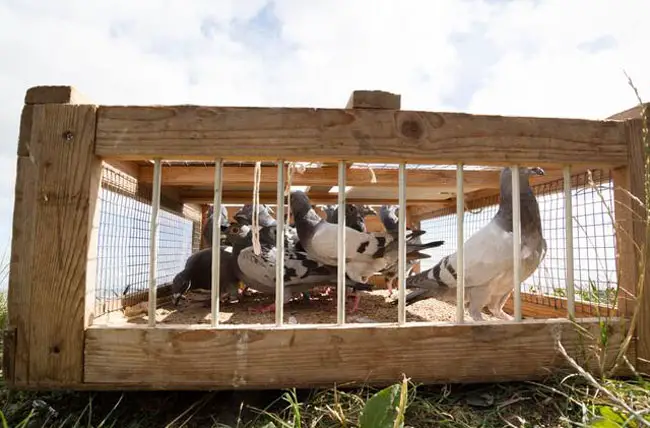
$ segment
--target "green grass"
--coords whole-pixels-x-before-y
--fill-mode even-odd
[[[398,413],[400,394],[403,385],[397,384],[374,400],[362,416],[369,398],[377,391],[369,389],[344,390],[235,392],[206,392],[50,393],[8,393],[4,388],[0,390],[1,409],[9,427],[182,427],[279,427],[345,427],[378,428],[398,426],[415,427],[565,427],[588,426],[619,427],[623,424],[597,425],[601,414],[626,418],[627,414],[618,409],[613,401],[578,377],[572,376],[565,379],[554,378],[541,383],[530,382],[501,384],[427,387],[404,384],[407,394],[404,404],[404,425],[394,425],[393,421]],[[606,381],[602,384],[638,412],[650,408],[650,383]],[[359,425],[362,418],[375,418],[375,422]],[[385,423],[376,420],[386,414]]]

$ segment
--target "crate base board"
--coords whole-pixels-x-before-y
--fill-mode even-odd
[[[31,379],[26,389],[73,389],[96,390],[125,389],[147,390],[262,389],[372,385],[384,385],[400,381],[403,374],[418,383],[461,383],[514,381],[542,379],[568,366],[555,347],[556,339],[560,339],[571,356],[590,370],[596,370],[597,364],[589,350],[599,335],[599,319],[579,319],[580,329],[566,319],[525,320],[521,323],[507,322],[468,323],[463,325],[418,323],[401,326],[396,325],[294,326],[223,326],[217,329],[206,326],[166,326],[90,327],[85,333],[84,384],[64,385]],[[628,321],[621,319],[609,319],[609,337],[606,367],[610,367],[626,332]],[[616,374],[627,377],[630,373],[622,366]],[[634,362],[632,345],[627,356]]]

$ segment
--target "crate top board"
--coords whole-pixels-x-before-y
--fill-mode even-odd
[[[213,160],[216,156],[228,160],[272,161],[282,159],[289,161],[319,161],[396,162],[454,164],[461,162],[468,164],[504,166],[513,163],[547,166],[565,164],[597,166],[619,166],[627,163],[628,147],[623,121],[498,116],[456,113],[400,110],[396,108],[297,108],[275,107],[219,107],[188,105],[152,106],[101,106],[97,107],[95,153],[102,157],[127,160],[172,159]],[[92,104],[70,87],[53,87],[66,93],[60,98]],[[35,104],[34,115],[49,106],[38,106],[39,99],[27,92],[26,103]],[[42,94],[42,88],[32,88],[35,95]]]

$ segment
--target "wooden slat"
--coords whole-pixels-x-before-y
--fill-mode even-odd
[[[615,255],[617,270],[619,291],[617,305],[622,316],[632,316],[635,307],[637,279],[637,266],[638,256],[634,238],[634,219],[635,215],[634,204],[629,192],[631,173],[629,167],[612,169],[612,176],[614,187],[613,195],[614,199],[615,235],[615,244],[616,248]]]
[[[626,122],[630,148],[630,156],[627,176],[630,193],[643,203],[643,205],[633,201],[629,203],[633,211],[633,237],[637,250],[635,275],[636,283],[634,288],[636,297],[636,302],[639,306],[638,323],[636,327],[637,341],[637,367],[639,371],[650,374],[650,259],[647,239],[648,221],[650,221],[647,211],[650,203],[646,198],[645,187],[645,180],[650,172],[646,171],[645,163],[647,154],[643,136],[644,128],[643,119],[633,119]],[[649,127],[650,123],[646,123],[644,127]],[[643,282],[639,279],[643,274]]]
[[[569,353],[582,362],[581,356],[599,335],[598,319],[580,322],[593,337],[582,337],[568,320],[551,320],[527,320],[522,323],[487,322],[454,326],[412,323],[404,327],[394,325],[348,325],[341,327],[312,327],[290,326],[279,328],[273,326],[246,328],[235,326],[218,330],[203,326],[159,326],[154,330],[138,324],[125,327],[91,327],[86,334],[85,382],[96,384],[138,385],[144,389],[178,389],[239,388],[244,389],[302,387],[330,387],[334,385],[382,384],[400,381],[403,372],[415,382],[433,383],[448,382],[487,382],[541,379],[566,364],[554,348],[555,339],[559,338]],[[605,367],[610,367],[612,357],[621,341],[623,328],[613,319]],[[597,360],[591,357],[587,367],[595,370]]]
[[[36,86],[28,89],[25,96],[25,104],[29,105],[34,104],[93,104],[87,97],[75,88],[70,86]]]
[[[35,218],[34,214],[36,203],[38,168],[29,157],[20,156],[17,160],[17,173],[15,185],[15,192],[10,267],[8,289],[8,328],[16,328],[16,340],[14,349],[5,348],[4,359],[15,358],[13,369],[13,378],[5,376],[6,381],[11,385],[20,385],[28,383],[29,365],[29,341],[30,331],[29,326],[30,318],[31,280],[32,266],[30,262],[34,256],[35,238]],[[20,138],[30,138],[21,132]]]
[[[162,166],[162,186],[212,186],[214,175],[213,167],[199,166]],[[453,170],[407,170],[408,187],[415,187],[439,188],[443,190],[456,190],[455,178],[457,173]],[[377,183],[371,183],[371,174],[367,169],[353,168],[346,171],[346,185],[360,187],[392,187],[397,188],[398,169],[374,169]],[[335,186],[337,182],[337,167],[307,168],[303,174],[297,173],[292,176],[292,185],[311,186]],[[464,175],[464,187],[470,190],[486,188],[499,189],[499,171],[467,171]],[[250,184],[252,189],[254,171],[254,167],[224,166],[223,171],[223,184]],[[275,183],[277,179],[277,167],[261,167],[260,183]],[[141,183],[151,183],[153,178],[153,166],[140,166],[138,176]]]
[[[363,109],[264,108],[176,106],[154,107],[101,106],[98,113],[96,153],[101,156],[140,160],[161,156],[167,159],[209,160],[218,155],[227,160],[303,160],[332,162],[341,160],[371,162],[452,163],[460,161],[470,164],[505,165],[512,162],[533,163],[541,166],[562,163],[617,166],[627,163],[627,147],[623,124],[617,121],[489,116],[449,113]]]
[[[354,90],[350,96],[346,105],[346,109],[357,109],[361,108],[380,109],[386,109],[401,110],[401,95],[379,90]]]
[[[567,317],[567,300],[564,298],[534,294],[522,292],[522,315],[526,317],[547,319],[548,318],[563,318]],[[575,305],[575,314],[576,318],[589,318],[598,316],[603,317],[612,317],[621,316],[618,311],[604,305],[576,302]],[[513,296],[511,295],[504,304],[503,310],[511,315],[514,313],[514,305]]]
[[[89,251],[89,245],[95,244],[92,229],[101,174],[101,161],[93,152],[96,117],[96,105],[34,105],[31,154],[38,169],[36,177],[37,184],[33,210],[28,216],[33,217],[35,222],[36,249],[30,258],[19,261],[22,266],[31,270],[29,361],[29,383],[71,384],[82,381],[83,363],[84,328],[88,323],[86,307],[86,288],[92,284],[96,272],[87,270],[92,264],[93,251]]]
[[[180,198],[186,203],[196,203],[203,204],[212,203],[213,199],[211,190],[187,190],[180,193]],[[223,191],[222,196],[222,202],[229,204],[247,204],[252,203],[252,192]],[[346,203],[356,203],[377,205],[380,204],[397,204],[397,198],[377,197],[371,199],[365,198],[346,197]],[[309,192],[308,195],[312,204],[337,204],[337,194],[323,193],[315,193]],[[431,205],[431,209],[443,208],[447,206],[446,200],[422,199],[408,199],[408,205]],[[261,192],[259,195],[259,202],[265,204],[273,204],[277,201],[276,192]]]

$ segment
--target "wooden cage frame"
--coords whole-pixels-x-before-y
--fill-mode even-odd
[[[526,319],[521,322],[484,322],[453,325],[438,323],[321,325],[247,326],[163,325],[93,326],[98,213],[98,193],[103,161],[124,170],[133,166],[129,163],[153,158],[213,160],[216,153],[225,160],[301,161],[307,158],[322,162],[457,163],[503,166],[515,163],[555,167],[606,167],[615,171],[618,263],[620,288],[635,296],[639,276],[637,247],[645,248],[644,227],[633,212],[630,194],[643,200],[643,168],[642,121],[631,110],[605,120],[510,117],[400,110],[399,98],[379,91],[355,92],[345,109],[212,107],[194,106],[97,106],[68,86],[42,86],[28,89],[20,123],[9,291],[9,325],[4,334],[4,374],[10,389],[246,389],[392,383],[405,374],[418,383],[506,381],[540,378],[567,366],[554,345],[559,338],[569,354],[594,371],[600,366],[594,359],[581,359],[582,352],[598,340],[601,318],[561,319]],[[650,293],[640,294],[638,323],[625,354],[642,371],[648,371],[650,356]],[[608,319],[608,352],[602,366],[611,367],[615,353],[622,349],[635,305],[629,296],[621,296],[616,315]],[[189,195],[187,202],[198,202],[207,195]],[[626,375],[630,370],[621,364],[615,373]],[[377,180],[394,180],[380,172]],[[417,221],[420,214],[412,213],[411,221]]]

